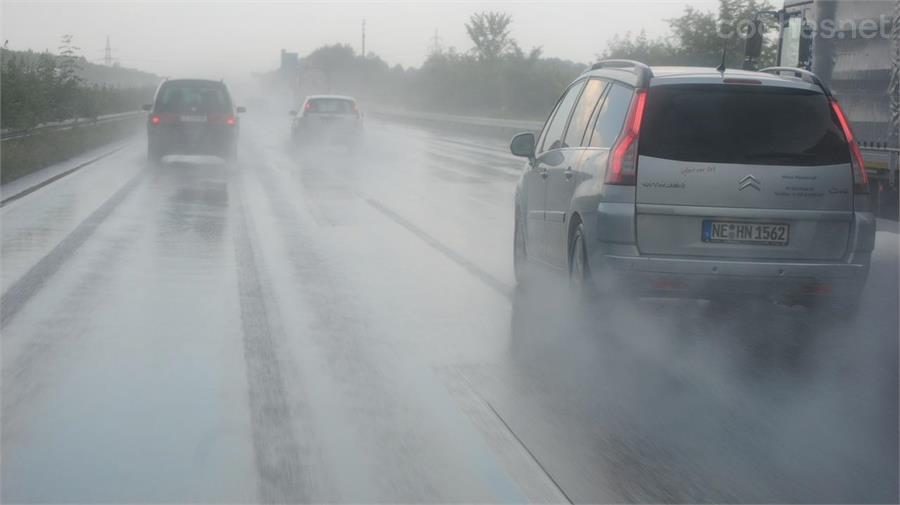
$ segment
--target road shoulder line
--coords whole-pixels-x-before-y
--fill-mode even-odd
[[[10,203],[28,195],[79,170],[129,147],[132,143],[127,143],[102,154],[63,171],[43,181],[18,192],[16,194],[0,200],[0,209]]]
[[[57,272],[93,234],[126,197],[136,188],[146,173],[146,169],[141,169],[127,182],[68,234],[42,258],[0,296],[0,328],[5,327],[11,320],[43,286],[45,282]]]

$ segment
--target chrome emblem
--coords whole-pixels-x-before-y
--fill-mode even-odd
[[[742,191],[750,186],[760,192],[760,184],[759,180],[755,178],[752,174],[749,174],[739,180],[739,191]]]

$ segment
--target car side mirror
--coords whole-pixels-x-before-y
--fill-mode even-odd
[[[530,132],[515,134],[510,143],[510,150],[513,155],[527,158],[530,160],[534,160],[535,150],[535,135]]]
[[[297,111],[295,110],[290,110],[288,115],[295,116],[297,115]]]
[[[142,106],[142,110],[145,111],[151,111],[152,109],[152,104],[143,104]]]
[[[246,107],[242,106],[238,106],[236,109],[236,112],[240,114],[241,113],[246,113]]]

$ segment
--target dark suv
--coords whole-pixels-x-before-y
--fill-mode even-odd
[[[156,162],[168,154],[194,154],[217,155],[229,160],[235,159],[239,127],[238,113],[246,112],[243,107],[234,107],[227,87],[220,81],[193,79],[165,80],[158,88],[152,105],[144,105],[143,109],[150,112],[148,119],[148,161]]]

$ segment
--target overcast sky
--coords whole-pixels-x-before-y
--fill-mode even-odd
[[[607,40],[615,34],[645,29],[651,37],[666,33],[665,19],[679,15],[687,4],[708,10],[716,9],[716,0],[606,0],[590,2],[372,2],[128,1],[87,2],[83,1],[2,0],[2,37],[11,49],[55,50],[61,34],[72,33],[84,57],[100,63],[107,34],[110,38],[115,57],[125,66],[143,69],[162,75],[178,76],[189,75],[244,77],[251,71],[265,71],[277,67],[280,48],[305,54],[323,44],[346,43],[359,50],[362,19],[366,19],[366,48],[393,64],[420,66],[436,29],[443,45],[465,51],[471,47],[463,25],[471,13],[488,10],[505,11],[513,16],[512,34],[524,49],[542,45],[545,55],[587,62],[604,48]]]

